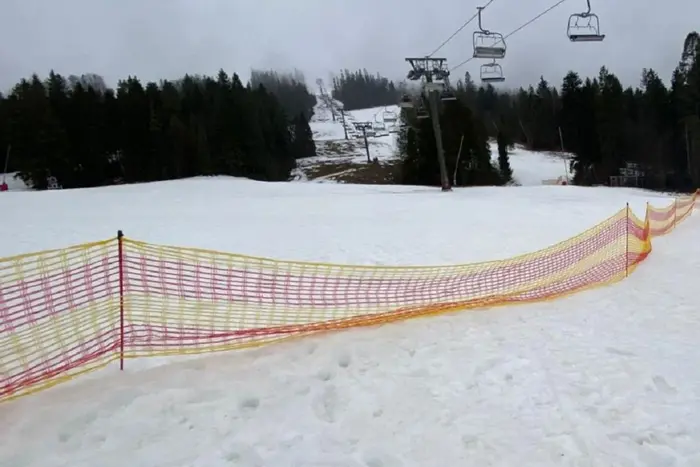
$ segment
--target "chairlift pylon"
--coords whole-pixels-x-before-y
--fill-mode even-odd
[[[503,70],[500,64],[497,63],[495,59],[490,63],[482,64],[480,71],[480,77],[482,82],[487,83],[497,83],[504,82],[505,78],[503,74]]]
[[[473,34],[473,58],[497,59],[501,59],[505,58],[506,52],[506,44],[503,35],[500,33],[487,30],[482,27],[481,12],[484,7],[477,7],[478,13],[478,23],[479,31],[475,31]]]
[[[567,29],[567,35],[572,42],[602,42],[605,38],[605,34],[600,34],[600,25],[599,18],[596,14],[591,12],[590,0],[587,0],[587,8],[588,6],[587,12],[572,14],[569,19]],[[584,22],[587,24],[581,25],[579,22]]]

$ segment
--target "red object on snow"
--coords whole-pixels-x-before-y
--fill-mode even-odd
[[[3,182],[4,183],[0,184],[0,192],[4,192],[9,190],[7,183]]]

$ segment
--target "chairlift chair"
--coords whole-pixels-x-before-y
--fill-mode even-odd
[[[423,72],[424,70],[420,69],[412,69],[408,71],[407,75],[407,79],[414,81],[418,80],[424,75]]]
[[[494,59],[501,59],[505,58],[506,52],[506,46],[505,39],[501,33],[489,31],[482,27],[481,18],[481,12],[484,7],[478,7],[478,12],[479,30],[473,33],[473,58]]]
[[[382,115],[382,120],[387,123],[391,123],[396,121],[397,117],[395,113],[390,111],[384,111]]]
[[[504,82],[505,79],[501,65],[494,60],[493,62],[482,65],[480,71],[480,77],[482,82],[487,83],[497,83]]]
[[[591,12],[590,0],[587,0],[587,4],[588,8],[586,12],[573,14],[569,18],[567,29],[567,35],[571,42],[602,42],[605,38],[605,34],[600,34],[600,30],[599,17],[595,14]],[[582,26],[580,22],[586,22]]]
[[[437,78],[444,81],[449,81],[450,71],[443,66],[436,75]]]
[[[423,88],[426,92],[430,93],[431,92],[441,92],[446,89],[446,84],[443,82],[430,81],[432,82],[427,82],[423,84]]]
[[[506,45],[502,34],[488,31],[477,31],[473,33],[473,58],[494,59],[503,59],[506,54]]]
[[[456,101],[457,99],[453,91],[447,90],[442,91],[441,95],[440,97],[442,101]]]
[[[401,97],[401,98],[399,102],[399,106],[400,108],[409,109],[414,108],[414,104],[412,98],[406,94]]]

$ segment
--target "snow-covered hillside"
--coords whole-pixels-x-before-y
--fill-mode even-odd
[[[553,184],[559,179],[568,180],[572,177],[569,166],[570,160],[570,155],[561,153],[551,153],[531,151],[525,149],[518,145],[514,150],[509,150],[509,160],[514,176],[515,183],[522,186],[536,186],[545,183]],[[498,154],[498,148],[495,142],[490,142],[492,159],[497,164]]]
[[[110,367],[53,389],[0,405],[0,465],[16,467],[291,466],[571,466],[700,465],[700,374],[696,369],[700,351],[696,343],[700,328],[692,277],[700,265],[697,248],[698,219],[693,216],[667,238],[656,239],[652,256],[628,279],[619,284],[546,303],[506,308],[478,310],[320,336],[257,349],[203,357],[127,361],[126,372]],[[104,188],[47,192],[11,192],[0,194],[0,207],[6,228],[0,231],[0,255],[4,256],[112,236],[119,229],[136,239],[282,258],[362,264],[445,264],[501,258],[527,252],[570,237],[620,209],[627,202],[641,216],[647,201],[660,206],[670,202],[667,197],[636,190],[545,186],[458,189],[448,195],[431,188],[300,183],[268,184],[222,177]]]
[[[372,182],[382,183],[390,179],[390,173],[397,160],[396,142],[397,120],[399,112],[398,106],[380,107],[346,112],[341,116],[342,103],[335,101],[329,102],[328,98],[317,96],[317,104],[310,124],[317,147],[317,157],[298,160],[298,168],[294,174],[294,179],[300,181],[312,180],[322,182],[342,182],[360,179],[367,183]],[[369,162],[362,134],[354,124],[359,122],[371,123],[372,128],[367,130],[368,138]],[[347,130],[348,140],[344,139]]]

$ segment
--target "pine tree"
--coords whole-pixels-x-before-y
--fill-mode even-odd
[[[513,173],[511,168],[508,154],[507,143],[507,138],[502,130],[498,132],[497,140],[498,152],[498,163],[500,175],[502,180],[505,184],[509,183],[513,181]]]
[[[348,69],[341,71],[340,75],[333,78],[332,85],[332,98],[343,102],[345,111],[382,106],[396,105],[400,97],[400,86],[385,78],[378,74],[374,75],[370,75],[366,69],[350,72]]]
[[[440,116],[445,160],[451,182],[455,177],[458,186],[486,185],[496,185],[501,184],[497,169],[491,164],[491,156],[487,134],[481,119],[475,118],[465,103],[458,100],[454,102],[448,102],[443,106]],[[404,136],[400,135],[398,146],[402,149],[402,174],[401,183],[406,184],[432,186],[440,186],[441,182],[435,140],[431,119],[418,119],[404,112],[401,117],[408,120],[408,129]]]
[[[430,119],[412,119],[406,132],[405,152],[403,156],[401,167],[401,183],[408,185],[439,186],[441,185],[439,168],[432,124]]]
[[[311,157],[316,157],[316,146],[313,137],[313,133],[306,117],[303,112],[294,118],[292,122],[293,142],[293,151],[296,159]]]

